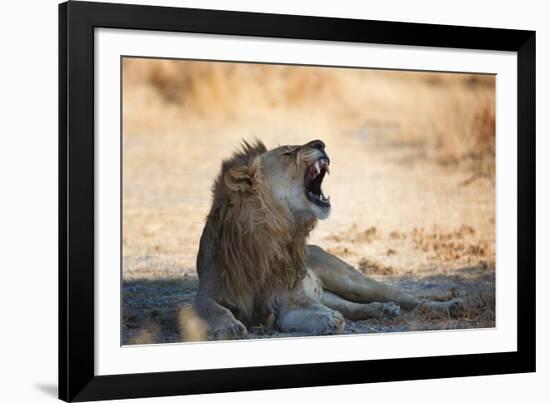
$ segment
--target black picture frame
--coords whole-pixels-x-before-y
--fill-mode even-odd
[[[59,5],[59,398],[66,401],[81,401],[329,385],[528,372],[535,372],[535,31],[453,26],[224,11],[69,1]],[[99,27],[129,29],[351,42],[510,51],[517,52],[518,219],[517,304],[518,319],[517,352],[495,353],[259,367],[97,376],[94,371],[94,29]]]

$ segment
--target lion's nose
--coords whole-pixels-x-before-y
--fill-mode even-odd
[[[317,149],[321,151],[324,151],[325,147],[325,145],[323,141],[319,140],[313,140],[306,144],[306,147],[309,147]]]

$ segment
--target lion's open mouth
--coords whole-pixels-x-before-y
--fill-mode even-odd
[[[322,157],[306,168],[304,183],[306,197],[313,203],[320,207],[326,208],[330,208],[330,197],[325,197],[322,191],[321,187],[325,174],[329,172],[329,161],[326,157]]]

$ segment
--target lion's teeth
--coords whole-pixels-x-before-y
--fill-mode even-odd
[[[321,173],[320,172],[319,161],[316,161],[314,165],[314,167],[316,171],[317,174]]]
[[[327,164],[325,165],[326,173],[329,174],[330,174],[329,165]]]

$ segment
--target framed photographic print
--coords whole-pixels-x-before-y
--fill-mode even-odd
[[[59,398],[68,401],[79,401],[526,372],[535,371],[535,32],[529,31],[83,2],[59,5],[59,165],[60,169],[59,314]]]

